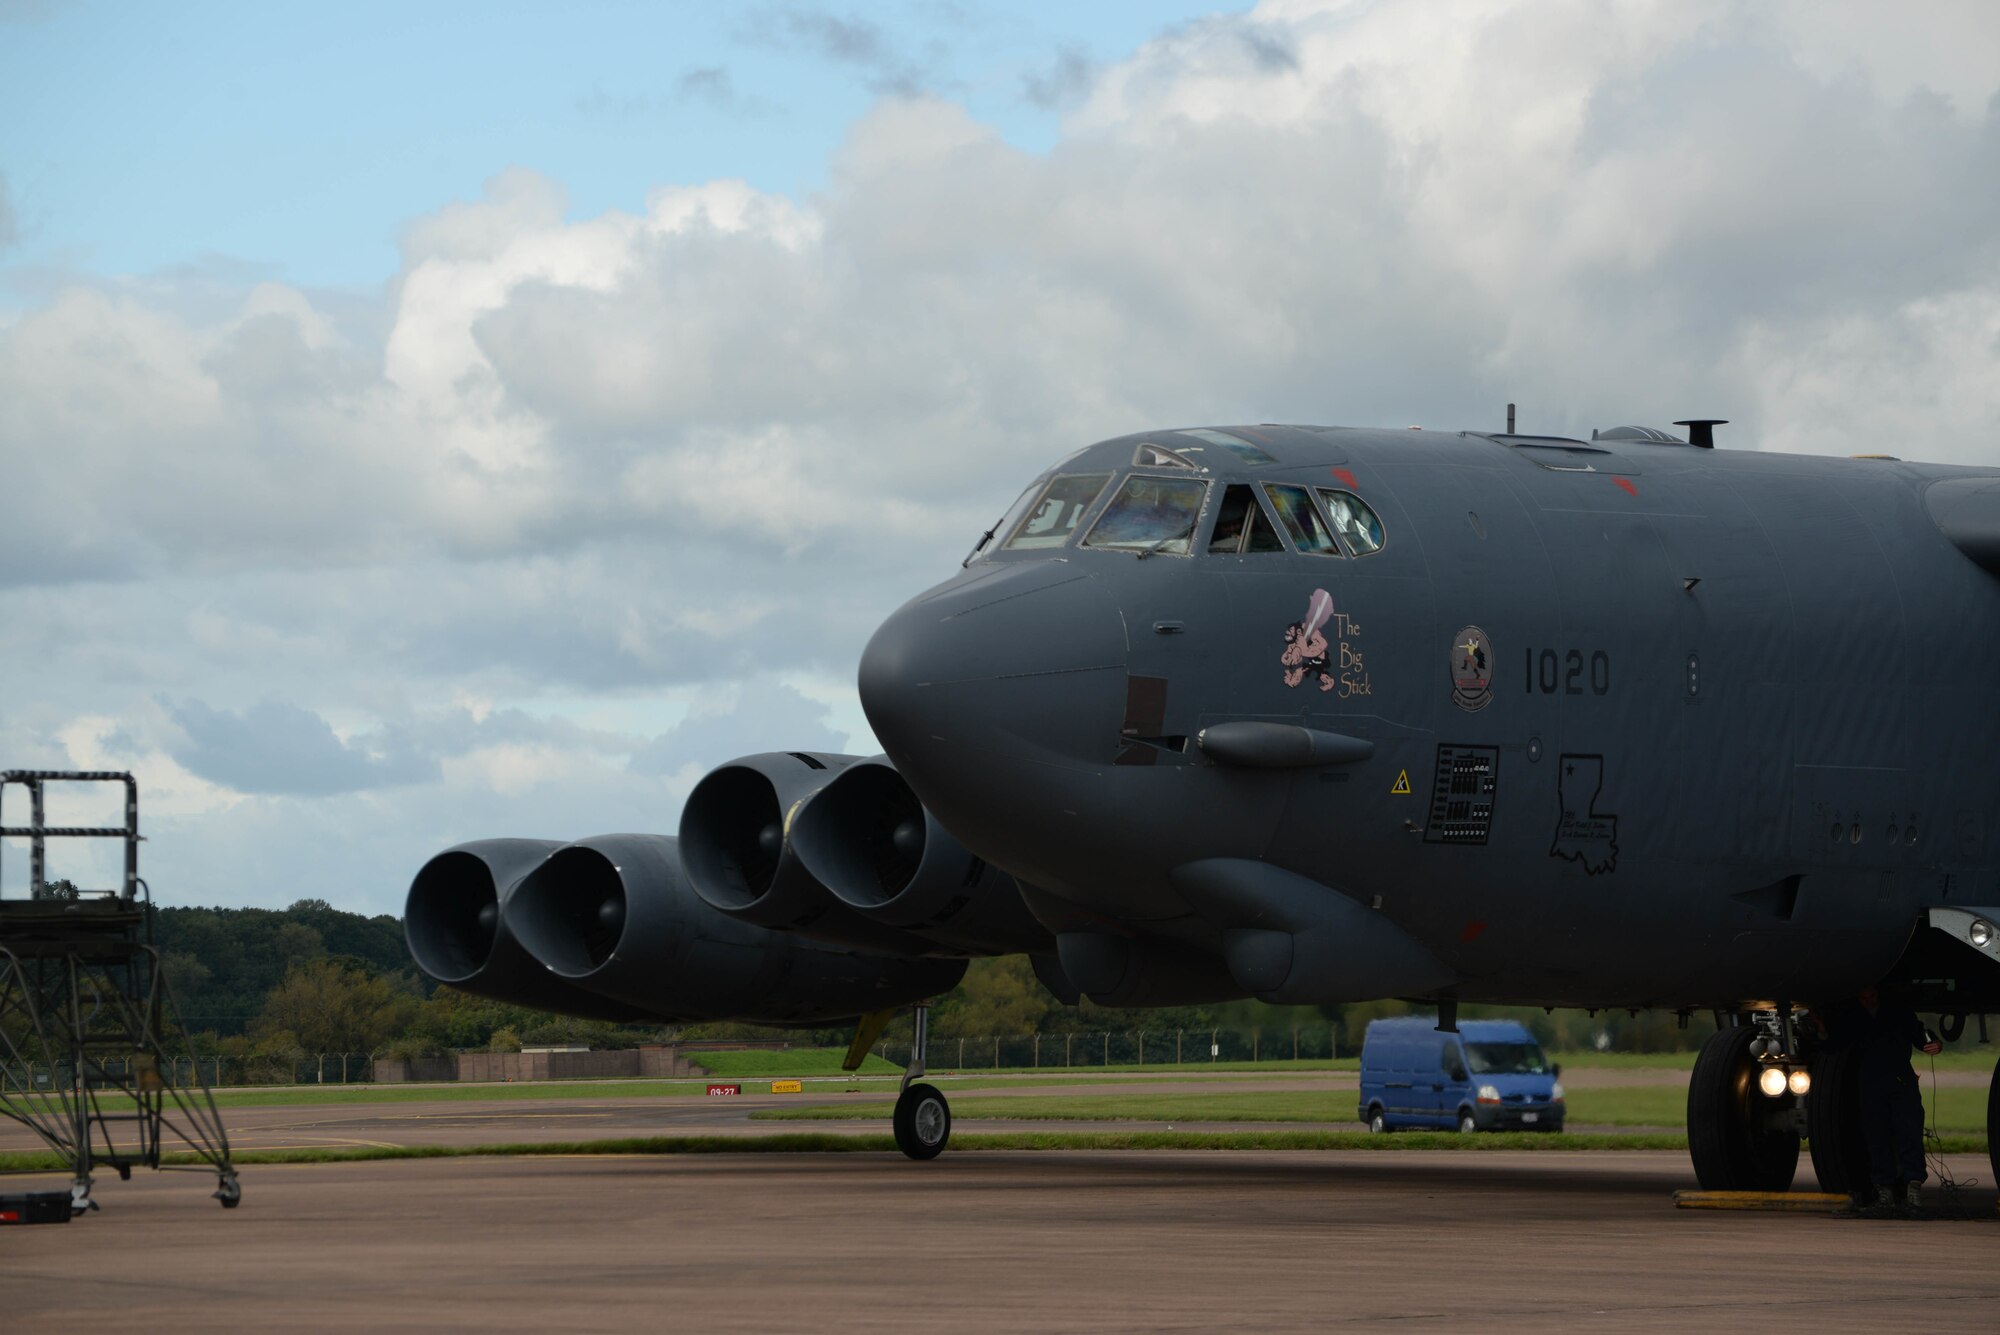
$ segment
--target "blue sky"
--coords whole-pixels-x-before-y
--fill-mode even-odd
[[[434,851],[469,838],[676,830],[680,802],[708,768],[753,751],[874,751],[852,684],[866,637],[895,607],[941,578],[1037,472],[1088,442],[1153,426],[1268,421],[1491,427],[1513,401],[1530,432],[1727,417],[1726,447],[1994,463],[2000,389],[2000,5],[1960,0],[1898,8],[1857,0],[1274,0],[1202,11],[1190,4],[144,5],[0,0],[0,767],[130,769],[141,779],[147,877],[164,903],[283,904],[307,895],[368,912],[399,912],[411,874]]]
[[[21,241],[12,265],[139,275],[214,257],[305,286],[375,284],[394,272],[402,224],[446,200],[474,198],[487,179],[508,166],[528,167],[565,183],[573,217],[641,208],[647,191],[663,183],[739,177],[761,190],[803,197],[823,185],[829,158],[854,120],[885,92],[923,90],[954,99],[1022,148],[1046,150],[1083,67],[1122,58],[1148,38],[1205,10],[1189,3],[959,5],[942,1],[835,8],[790,4],[190,4],[27,3],[0,4],[0,167],[8,173]]]

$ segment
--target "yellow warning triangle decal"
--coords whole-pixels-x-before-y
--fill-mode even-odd
[[[1411,795],[1411,788],[1407,770],[1402,770],[1399,774],[1391,790],[1391,795]]]

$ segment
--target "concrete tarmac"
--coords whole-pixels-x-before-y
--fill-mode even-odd
[[[0,1309],[10,1330],[140,1323],[157,1330],[682,1330],[1315,1330],[1337,1327],[1446,1331],[1755,1329],[1761,1331],[1990,1331],[2000,1324],[2000,1230],[1990,1186],[1967,1198],[1983,1219],[1918,1222],[1675,1210],[1671,1191],[1694,1183],[1679,1152],[953,1153],[923,1165],[890,1153],[420,1161],[247,1167],[241,1208],[220,1210],[201,1175],[144,1173],[100,1186],[101,1213],[65,1225],[0,1229]],[[56,1177],[0,1177],[0,1191],[58,1188]],[[1986,1172],[1982,1157],[1953,1162],[1960,1177]]]

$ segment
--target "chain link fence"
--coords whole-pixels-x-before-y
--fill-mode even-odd
[[[1237,1063],[1272,1063],[1358,1056],[1359,1035],[1350,1042],[1334,1024],[1292,1028],[1083,1030],[1060,1033],[931,1037],[928,1065],[932,1070],[987,1069],[1018,1070],[1122,1067],[1150,1069]],[[174,1087],[331,1086],[375,1083],[375,1053],[326,1053],[291,1056],[253,1055],[208,1055],[174,1060],[158,1068],[164,1082]],[[73,1088],[70,1068],[37,1065],[4,1074],[25,1089]],[[883,1039],[871,1051],[899,1067],[909,1063],[912,1045],[905,1039]],[[430,1058],[439,1068],[415,1076],[420,1079],[457,1080],[454,1056]],[[111,1058],[101,1064],[106,1076],[125,1077],[125,1062]],[[785,1044],[746,1042],[745,1048],[789,1047]],[[699,1044],[702,1049],[727,1049],[735,1045],[718,1042]],[[87,1083],[100,1083],[94,1070]]]
[[[153,1069],[165,1085],[182,1089],[202,1084],[214,1087],[265,1085],[340,1085],[372,1082],[372,1056],[366,1053],[308,1054],[294,1058],[210,1056],[184,1057],[154,1064]],[[6,1079],[23,1089],[46,1090],[74,1087],[73,1069],[66,1065],[35,1064],[5,1071]],[[131,1059],[109,1059],[89,1063],[84,1084],[89,1087],[115,1087],[132,1076]]]
[[[1150,1068],[1225,1063],[1256,1063],[1358,1056],[1358,1042],[1344,1046],[1337,1026],[1325,1025],[1278,1029],[1143,1029],[1012,1035],[930,1037],[927,1065],[934,1070],[973,1069],[1030,1069],[1127,1066]],[[885,1040],[877,1044],[873,1053],[897,1065],[907,1065],[912,1053],[909,1041]]]

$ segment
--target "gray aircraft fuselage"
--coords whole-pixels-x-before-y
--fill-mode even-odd
[[[1926,907],[1994,902],[2000,609],[1993,578],[1939,528],[1926,488],[1994,472],[1870,459],[1815,458],[1640,441],[1264,426],[1203,433],[1152,432],[1091,445],[1041,479],[1106,477],[1060,546],[1006,545],[1037,514],[1018,510],[958,574],[906,604],[875,634],[860,668],[862,703],[890,759],[945,830],[1017,880],[1072,971],[1099,975],[1093,995],[1134,1004],[1249,993],[1279,1001],[1360,996],[1342,972],[1406,995],[1558,1005],[1692,1007],[1841,994],[1882,976],[1904,951]],[[1202,489],[1192,535],[1148,546],[1093,547],[1086,536],[1134,474]],[[1278,498],[1294,485],[1328,490],[1320,509],[1357,497],[1377,521],[1360,541],[1313,554],[1287,529]],[[1247,487],[1276,550],[1210,551],[1244,494]],[[1091,955],[1109,941],[1131,966]]]

